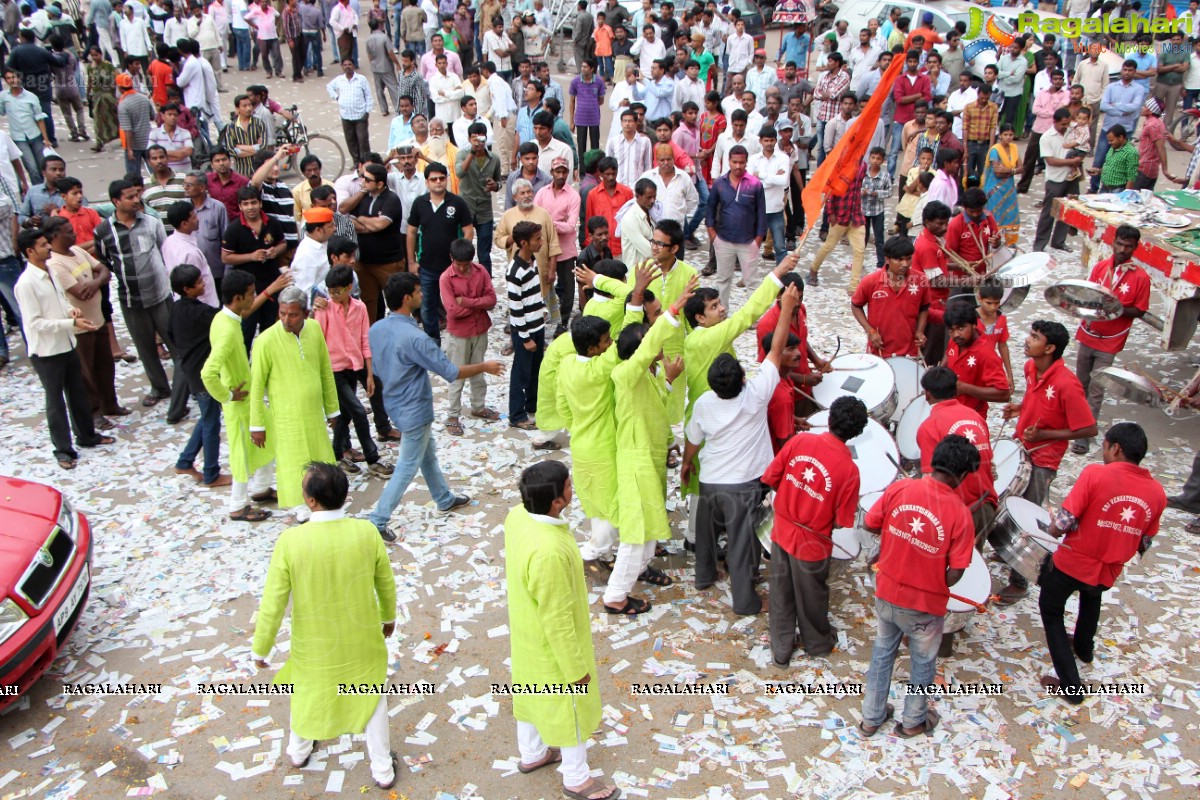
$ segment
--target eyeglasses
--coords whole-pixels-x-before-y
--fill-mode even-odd
[[[664,248],[673,246],[673,242],[666,242],[658,240],[651,240],[650,243],[651,248]]]
[[[446,176],[434,175],[427,178],[427,180],[437,182],[443,182],[447,180]]]

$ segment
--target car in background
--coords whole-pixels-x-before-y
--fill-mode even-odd
[[[718,9],[727,16],[736,9],[746,24],[746,32],[754,38],[756,48],[765,47],[765,18],[756,0],[718,0]],[[569,3],[571,10],[562,27],[562,34],[569,39],[573,28],[573,21],[576,15],[576,3]],[[620,0],[619,4],[628,11],[631,17],[642,8],[641,0]],[[683,6],[682,0],[674,4],[677,20],[679,11]],[[653,6],[656,11],[662,6],[660,0],[655,0]],[[629,31],[631,39],[636,39],[640,32],[636,31]]]
[[[32,686],[56,658],[80,618],[89,594],[93,540],[89,523],[56,488],[9,477],[0,477],[0,688],[0,710],[7,706]]]

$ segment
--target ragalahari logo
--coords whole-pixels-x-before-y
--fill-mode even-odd
[[[973,6],[969,9],[969,17],[967,30],[963,37],[964,41],[969,43],[964,47],[963,56],[966,61],[970,62],[984,52],[989,51],[999,53],[1015,41],[1015,35],[1004,31],[997,25],[995,14],[985,15],[980,8]]]

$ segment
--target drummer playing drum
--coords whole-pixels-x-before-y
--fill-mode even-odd
[[[1059,322],[1040,320],[1034,322],[1024,344],[1027,360],[1024,366],[1026,389],[1022,402],[1005,405],[1003,413],[1005,419],[1017,418],[1016,435],[1028,451],[1033,467],[1023,498],[1044,508],[1049,500],[1049,491],[1067,447],[1067,441],[1096,436],[1097,430],[1094,416],[1088,405],[1079,379],[1066,368],[1061,359],[1070,340],[1068,330]],[[1009,583],[999,594],[997,603],[1008,606],[1027,595],[1028,581],[1010,568]]]
[[[979,318],[977,311],[968,301],[959,300],[950,304],[945,311],[944,321],[951,344],[947,349],[943,364],[953,370],[958,379],[959,401],[984,417],[988,414],[988,402],[1006,403],[1011,399],[1012,391],[996,348],[989,340],[979,334],[977,329]]]
[[[1104,396],[1104,386],[1092,382],[1092,375],[1098,370],[1112,365],[1116,356],[1123,348],[1134,320],[1143,316],[1149,309],[1151,281],[1146,271],[1133,262],[1133,255],[1140,241],[1140,229],[1124,223],[1116,229],[1112,257],[1096,263],[1087,279],[1111,291],[1121,302],[1124,310],[1119,318],[1105,321],[1081,321],[1075,335],[1079,345],[1076,360],[1075,372],[1083,388],[1093,416],[1098,419]],[[1091,439],[1079,439],[1072,444],[1071,453],[1078,455],[1087,454]]]
[[[916,356],[918,350],[925,342],[925,329],[930,303],[929,288],[925,282],[910,275],[914,246],[907,237],[894,236],[884,244],[885,270],[877,270],[862,279],[851,299],[852,311],[855,319],[868,335],[868,353],[885,358],[896,356]]]
[[[1110,426],[1103,440],[1103,463],[1085,466],[1053,520],[1049,533],[1056,539],[1066,534],[1062,544],[1044,564],[1038,582],[1040,589],[1039,608],[1056,677],[1042,677],[1041,685],[1060,694],[1064,701],[1077,705],[1085,700],[1075,658],[1091,664],[1103,593],[1114,585],[1124,566],[1136,553],[1144,553],[1159,528],[1160,517],[1167,503],[1164,489],[1149,471],[1139,466],[1149,446],[1144,430],[1137,423],[1125,422]],[[1080,592],[1078,616],[1073,638],[1067,636],[1064,623],[1064,609],[1070,595]]]
[[[947,260],[947,253],[941,239],[946,233],[953,210],[944,203],[936,200],[927,203],[922,212],[922,229],[915,239],[912,266],[920,280],[929,286],[929,307],[926,341],[921,345],[923,358],[927,364],[938,364],[942,359],[945,347],[945,330],[943,322],[943,315],[950,292],[951,275]]]

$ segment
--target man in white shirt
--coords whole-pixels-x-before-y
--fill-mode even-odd
[[[489,60],[482,65],[481,72],[487,84],[490,97],[496,147],[496,154],[500,157],[502,165],[510,164],[515,150],[515,114],[517,109],[508,82],[496,69],[496,64]]]
[[[124,15],[118,24],[119,43],[121,49],[127,57],[134,58],[141,60],[144,68],[148,67],[149,55],[153,46],[148,21],[143,17],[135,16],[133,5],[137,3],[127,3],[124,8]]]
[[[577,167],[574,160],[574,155],[569,146],[553,137],[553,130],[555,118],[551,111],[542,110],[535,114],[532,121],[535,142],[539,150],[538,169],[549,175],[555,159],[562,158],[566,160],[573,174]]]
[[[746,127],[747,135],[756,142],[758,134],[765,121],[763,115],[758,111],[762,107],[761,102],[754,92],[747,88],[741,95],[741,107],[747,113]]]
[[[486,141],[488,146],[492,146],[493,136],[493,129],[488,120],[478,114],[478,104],[476,98],[471,96],[463,96],[460,101],[460,115],[451,126],[454,142],[459,149],[469,146],[469,136],[468,132],[471,125],[478,122],[484,125],[486,129]]]
[[[728,155],[729,151],[733,146],[738,145],[745,147],[750,157],[761,151],[761,146],[757,138],[747,135],[746,113],[744,109],[736,109],[730,118],[729,128],[719,136],[715,146],[711,173],[713,180],[729,172]]]
[[[663,210],[660,219],[668,219],[676,221],[683,227],[695,213],[699,205],[699,197],[693,179],[675,168],[674,151],[670,144],[655,144],[654,153],[658,168],[649,170],[640,177],[653,181],[657,188],[657,200]]]
[[[609,109],[616,115],[622,107],[626,107],[635,102],[646,102],[646,82],[641,79],[642,71],[638,68],[626,69],[625,80],[616,84],[608,98]]]
[[[955,136],[961,141],[963,140],[962,111],[977,100],[978,93],[976,89],[971,86],[970,74],[965,71],[959,75],[958,87],[947,97],[947,110],[955,116],[952,130]]]
[[[834,32],[836,37],[837,45],[836,50],[840,53],[848,60],[855,45],[855,40],[848,28],[848,21],[843,19],[836,22]]]
[[[631,48],[631,54],[639,59],[639,65],[643,74],[650,74],[652,63],[665,57],[666,46],[658,36],[655,26],[647,23],[643,28],[642,34],[633,44]]]
[[[617,181],[632,188],[640,176],[652,166],[652,146],[649,138],[636,130],[636,112],[626,108],[620,115],[620,128],[610,135],[606,148],[606,155],[616,159],[618,163]]]
[[[874,66],[878,60],[880,52],[872,41],[870,29],[863,28],[859,33],[859,41],[858,46],[853,48],[847,57],[847,67],[851,74],[850,90],[861,96],[860,87],[866,75]]]
[[[728,65],[726,75],[726,91],[730,88],[730,80],[735,75],[744,73],[751,65],[754,52],[754,39],[745,30],[745,21],[739,18],[734,24],[734,34],[726,39],[726,53],[728,57]]]
[[[199,56],[200,48],[198,41],[184,39],[178,47],[179,51],[183,58],[176,82],[182,92],[184,106],[193,109],[198,108],[204,111],[198,124],[201,135],[208,139],[208,124],[210,120],[215,121],[218,130],[223,129],[225,122],[220,113],[215,74],[210,65]]]
[[[756,110],[761,112],[765,105],[767,89],[776,86],[777,81],[775,68],[767,69],[766,64],[766,50],[759,49],[755,52],[752,66],[747,72],[745,78],[747,90],[752,91],[756,98]]]
[[[747,165],[747,172],[759,179],[764,187],[767,224],[773,243],[776,264],[780,263],[787,254],[784,209],[791,176],[791,159],[776,148],[777,132],[773,127],[768,126],[761,129],[759,136],[761,152],[750,156]]]
[[[40,230],[24,230],[17,236],[17,249],[25,257],[27,264],[14,289],[26,338],[27,351],[47,397],[46,417],[57,463],[64,469],[72,469],[77,465],[78,453],[72,443],[72,426],[77,443],[84,448],[115,442],[112,437],[99,435],[96,431],[74,334],[92,332],[99,329],[69,303],[48,269],[50,245]]]
[[[318,207],[304,211],[304,227],[305,235],[296,248],[291,265],[292,285],[304,291],[311,307],[314,291],[318,285],[322,284],[330,268],[328,253],[328,241],[334,235],[335,227],[332,210]]]
[[[416,158],[415,147],[409,145],[401,147],[398,156],[398,164],[393,164],[388,177],[388,187],[400,198],[403,211],[399,232],[403,238],[409,232],[407,220],[415,199],[428,192],[426,180],[416,169]],[[406,253],[405,244],[401,241],[400,252]]]
[[[676,81],[673,110],[681,109],[683,104],[689,101],[693,102],[700,106],[704,105],[705,84],[698,79],[700,64],[693,59],[689,59],[685,65],[685,77]]]
[[[722,99],[721,104],[722,112],[729,121],[732,115],[737,109],[742,108],[742,96],[746,90],[745,76],[742,74],[735,74],[731,76],[727,82],[729,94]]]
[[[504,81],[506,85],[512,76],[512,62],[511,58],[514,48],[513,43],[505,30],[503,19],[496,15],[497,19],[489,22],[492,27],[482,36],[482,46],[484,59],[493,63],[496,71]],[[497,93],[493,90],[493,101]]]

